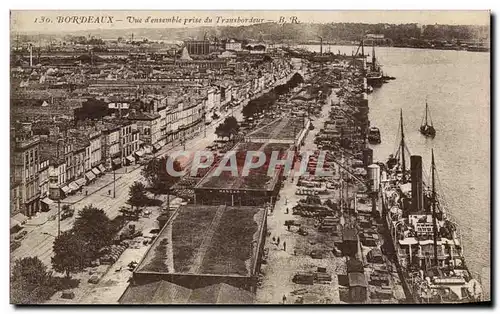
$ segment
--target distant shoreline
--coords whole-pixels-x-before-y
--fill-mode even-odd
[[[485,50],[478,51],[474,50],[469,50],[472,48],[467,47],[451,46],[453,47],[426,47],[406,45],[378,45],[374,47],[381,47],[404,48],[419,49],[442,50],[451,50],[458,51],[481,52],[490,52],[490,48],[484,48]],[[360,44],[347,43],[343,43],[327,44],[323,43],[323,47],[334,46],[349,46],[356,47]],[[307,45],[320,46],[320,42],[300,42],[302,43],[292,44],[296,46]],[[370,48],[372,47],[367,45],[366,48]],[[282,44],[285,45],[287,44]]]

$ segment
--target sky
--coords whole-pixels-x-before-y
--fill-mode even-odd
[[[57,10],[45,11],[21,11],[11,10],[11,32],[30,32],[46,33],[63,31],[67,32],[83,30],[145,28],[171,28],[205,26],[240,26],[263,22],[279,22],[282,16],[285,22],[291,22],[294,16],[299,23],[329,23],[346,22],[404,24],[405,23],[467,25],[489,25],[490,19],[490,11],[463,11],[403,11],[399,10],[387,11],[280,11],[166,11],[97,11],[61,11]]]

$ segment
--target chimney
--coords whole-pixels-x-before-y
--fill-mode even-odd
[[[422,156],[412,155],[411,158],[411,178],[412,192],[411,213],[417,213],[423,211],[423,192],[422,169]]]
[[[30,55],[30,67],[33,67],[33,55],[32,53],[33,47],[30,43],[29,49]]]

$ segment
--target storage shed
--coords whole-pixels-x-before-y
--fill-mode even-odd
[[[353,272],[348,274],[349,284],[349,296],[351,301],[359,303],[367,301],[367,290],[368,284],[364,273]]]

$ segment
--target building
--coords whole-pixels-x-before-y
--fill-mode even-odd
[[[101,131],[91,131],[91,132],[87,134],[88,139],[90,142],[90,163],[91,167],[95,167],[99,166],[102,162],[101,137]]]
[[[166,120],[166,142],[169,143],[173,143],[173,142],[178,140],[179,138],[179,115],[180,117],[179,105],[180,101],[167,108],[165,120]]]
[[[161,129],[160,124],[161,118],[160,114],[156,113],[144,112],[131,112],[128,116],[129,120],[135,123],[139,132],[139,138],[143,145],[153,147],[156,149],[160,149],[159,143],[161,136]],[[134,150],[132,153],[136,151]]]
[[[11,147],[11,215],[15,215],[19,213],[29,217],[39,211],[40,186],[39,179],[40,153],[40,138],[32,135],[30,126],[26,126],[26,128],[18,130],[12,130]]]
[[[277,165],[270,173],[269,169],[272,152],[278,152],[277,158],[281,160],[288,158],[289,154],[293,157],[290,144],[282,143],[263,143],[241,142],[231,149],[236,155],[238,173],[237,175],[228,170],[217,171],[219,165],[217,162],[196,185],[194,189],[195,194],[194,199],[195,204],[206,204],[215,205],[224,204],[232,206],[260,206],[267,203],[273,203],[276,201],[281,185],[283,169]],[[247,152],[260,151],[265,154],[267,162],[260,167],[251,169],[246,176],[241,175],[240,170],[244,168]]]
[[[180,117],[179,118],[178,129],[180,133],[179,135],[181,140],[185,141],[187,139],[192,137],[199,132],[203,123],[202,123],[204,116],[204,103],[202,99],[198,99],[187,99],[179,104]]]
[[[134,271],[131,283],[120,299],[121,304],[142,302],[153,303],[231,303],[230,299],[238,303],[252,303],[257,286],[266,235],[267,210],[261,207],[245,206],[244,207],[187,205],[180,208],[175,216],[162,229]],[[146,292],[148,286],[159,293]],[[236,220],[241,228],[233,228]],[[231,297],[227,297],[227,293],[232,293]]]
[[[129,120],[119,120],[115,122],[120,126],[120,157],[112,160],[114,167],[120,167],[126,164],[134,163],[135,161],[134,153],[139,150],[140,132],[137,124]]]
[[[101,147],[103,164],[105,165],[105,168],[110,169],[112,168],[112,161],[116,158],[120,158],[120,126],[112,123],[107,124],[102,127]]]
[[[210,42],[205,40],[201,41],[195,40],[191,40],[189,41],[185,41],[184,43],[187,50],[189,54],[194,55],[208,55],[210,52]]]
[[[242,43],[234,40],[235,39],[229,39],[225,44],[225,50],[237,51],[241,51],[242,49]]]
[[[371,39],[383,39],[385,38],[384,34],[366,34],[366,36],[364,37]]]
[[[158,142],[161,148],[167,144],[167,120],[166,118],[168,109],[166,103],[163,104],[160,104],[157,108],[157,112],[160,116],[159,126],[160,128],[160,137]]]
[[[41,205],[43,211],[43,207],[51,204],[52,202],[49,197],[49,171],[50,159],[48,156],[44,156],[40,151],[39,179],[39,185]]]
[[[74,178],[76,179],[83,178],[86,171],[85,165],[86,157],[86,153],[87,149],[90,145],[90,141],[86,139],[81,139],[75,143],[73,156],[74,170]]]
[[[50,199],[57,200],[63,199],[65,196],[63,193],[62,188],[66,183],[66,164],[64,158],[59,158],[54,156],[50,159],[49,170],[49,195]]]

